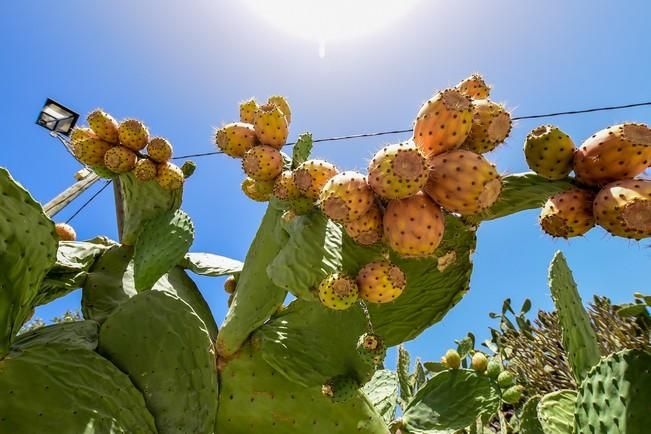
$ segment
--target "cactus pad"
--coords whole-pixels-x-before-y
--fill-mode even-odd
[[[545,434],[567,434],[573,432],[574,420],[574,410],[577,394],[575,390],[560,390],[562,391],[553,392],[543,396],[537,406],[538,419]]]
[[[196,274],[201,275],[215,277],[236,273],[242,271],[243,264],[239,261],[229,258],[209,253],[187,253],[180,265]]]
[[[540,396],[534,396],[527,401],[524,405],[519,416],[520,426],[520,434],[545,434],[538,418],[537,407],[540,400]]]
[[[396,373],[390,370],[377,370],[369,382],[362,389],[372,403],[378,413],[383,416],[385,422],[389,423],[395,416],[397,406],[398,392],[398,379]]]

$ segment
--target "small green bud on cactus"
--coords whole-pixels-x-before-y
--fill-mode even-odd
[[[494,359],[491,359],[488,363],[486,371],[486,375],[491,378],[495,379],[499,376],[502,371],[502,366],[500,362]]]
[[[357,350],[363,360],[371,366],[376,367],[382,363],[386,354],[386,348],[381,337],[378,335],[371,333],[364,333],[359,339],[357,343]]]
[[[507,388],[511,386],[515,383],[515,378],[513,374],[511,372],[507,371],[502,371],[497,377],[497,382],[501,389],[502,388]]]
[[[359,387],[358,382],[352,378],[347,376],[337,376],[327,381],[322,387],[322,394],[330,399],[334,402],[343,402],[353,398]]]
[[[521,400],[524,389],[524,387],[520,385],[516,385],[508,388],[502,393],[502,399],[505,403],[510,404],[516,404]]]
[[[196,170],[197,166],[195,162],[190,160],[186,161],[185,161],[181,167],[181,171],[183,172],[185,179],[186,179],[192,176]]]
[[[459,354],[456,350],[452,349],[449,349],[444,355],[446,363],[446,366],[451,369],[456,369],[460,368],[461,364],[461,359]]]

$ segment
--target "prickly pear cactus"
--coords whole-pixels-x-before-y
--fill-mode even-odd
[[[576,391],[570,390],[563,390],[561,391],[553,392],[542,397],[537,407],[538,419],[545,434],[564,434],[573,432],[574,420],[574,409],[577,396]]]

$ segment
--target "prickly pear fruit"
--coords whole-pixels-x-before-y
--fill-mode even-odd
[[[253,124],[255,115],[255,111],[258,109],[258,105],[254,98],[249,99],[240,103],[240,122],[249,124]]]
[[[134,151],[143,150],[149,141],[149,132],[146,126],[140,121],[133,119],[128,119],[120,123],[118,130],[120,144]]]
[[[488,98],[490,93],[490,86],[487,85],[481,75],[476,73],[477,74],[473,74],[460,82],[455,88],[461,92],[464,95],[474,100],[480,100]]]
[[[506,140],[511,130],[511,116],[504,106],[485,99],[473,101],[473,117],[471,129],[468,137],[463,143],[462,148],[481,154],[491,151]]]
[[[597,223],[613,235],[640,240],[651,236],[651,180],[631,179],[614,182],[605,186],[597,195],[594,202],[594,215]]]
[[[334,402],[343,402],[353,398],[360,386],[356,380],[347,376],[337,376],[327,381],[322,387],[322,394],[330,399]]]
[[[344,310],[350,308],[357,301],[359,293],[359,289],[355,280],[343,274],[335,273],[325,278],[319,285],[318,292],[321,303],[328,308],[336,310]]]
[[[360,292],[360,297],[368,302],[377,303],[387,303],[392,301],[401,295],[406,286],[406,279],[404,274],[399,267],[385,260],[368,263],[358,273],[357,278],[357,282]]]
[[[612,126],[596,133],[585,141],[574,155],[574,171],[579,180],[587,184],[600,186],[618,180],[633,178],[643,172],[646,168],[651,167],[651,129],[643,124],[625,123]]]
[[[183,184],[184,180],[184,176],[182,171],[179,167],[174,164],[169,162],[158,164],[157,169],[157,176],[156,178],[161,188],[171,191],[180,188]]]
[[[224,282],[224,289],[228,294],[232,294],[235,292],[236,288],[237,282],[234,276],[230,275]]]
[[[256,110],[254,120],[254,128],[256,136],[260,143],[264,145],[272,146],[277,149],[281,149],[286,142],[288,134],[288,124],[284,114],[275,104],[266,104],[261,106]]]
[[[287,201],[291,200],[296,199],[300,196],[300,192],[294,181],[293,175],[292,171],[283,171],[281,175],[276,178],[275,183],[273,189],[273,195],[277,198],[281,200]]]
[[[82,141],[89,138],[95,138],[96,136],[92,129],[83,127],[75,127],[71,132],[70,137],[70,141],[74,144]]]
[[[239,122],[228,124],[217,130],[215,134],[215,142],[221,151],[227,155],[236,158],[242,158],[246,152],[258,143],[253,125],[246,123]]]
[[[502,182],[494,166],[482,156],[473,152],[465,150],[456,150],[445,154],[437,156],[430,160],[431,170],[429,180],[423,190],[433,199],[446,210],[464,215],[471,215],[479,212],[491,206],[498,198],[501,191]]]
[[[100,109],[96,109],[87,116],[87,121],[90,127],[98,138],[115,145],[119,142],[118,122],[109,114]]]
[[[497,382],[500,388],[504,389],[505,388],[511,387],[515,382],[515,378],[514,376],[511,372],[507,371],[501,371],[497,377]]]
[[[145,158],[137,161],[134,170],[134,174],[137,179],[144,182],[151,180],[155,178],[157,174],[157,167],[155,163],[149,159]]]
[[[361,245],[371,245],[377,243],[382,237],[383,232],[382,213],[378,205],[374,203],[369,210],[364,214],[356,219],[344,224],[344,228],[347,234],[357,243]]]
[[[403,257],[424,257],[433,255],[442,240],[444,229],[444,217],[440,207],[424,194],[420,192],[412,197],[389,201],[384,214],[383,222],[385,241],[394,251]]]
[[[99,138],[89,138],[76,143],[74,147],[75,157],[81,162],[89,166],[100,166],[104,167],[104,156],[108,150],[113,146],[109,143]]]
[[[149,157],[153,160],[158,163],[163,163],[169,161],[172,157],[173,153],[173,149],[171,143],[167,139],[160,137],[156,137],[151,139],[147,145],[147,153]]]
[[[496,379],[502,371],[502,366],[500,362],[494,359],[491,359],[488,363],[486,371],[486,375],[491,378]]]
[[[314,200],[305,196],[300,196],[289,201],[291,210],[293,211],[295,215],[304,215],[308,213],[313,210],[315,205]]]
[[[115,173],[125,173],[131,170],[136,166],[137,156],[131,149],[123,146],[114,146],[107,150],[104,156],[104,163],[107,168]]]
[[[520,385],[515,385],[505,390],[502,394],[502,399],[505,403],[510,404],[516,404],[521,400],[524,389],[524,387]]]
[[[554,180],[565,178],[572,170],[574,155],[576,148],[571,138],[557,127],[550,125],[542,125],[532,130],[527,136],[525,140],[524,149],[525,157],[529,168],[539,175],[547,179]]]
[[[315,200],[319,197],[322,188],[330,179],[338,173],[336,167],[330,163],[322,160],[307,160],[294,170],[294,181],[300,192],[305,196]]]
[[[60,241],[76,241],[76,232],[73,227],[65,223],[57,223],[55,226],[55,230],[58,236]]]
[[[380,366],[384,360],[386,353],[386,348],[381,337],[378,335],[371,333],[365,333],[359,337],[357,344],[357,350],[363,360],[368,364],[374,367]]]
[[[488,360],[485,354],[481,352],[475,352],[472,357],[471,362],[471,368],[478,372],[483,373],[487,368],[488,364]]]
[[[283,167],[283,159],[281,153],[275,148],[265,145],[260,145],[252,148],[245,153],[242,163],[243,170],[248,176],[256,180],[263,181],[269,181],[274,179],[281,174]]]
[[[322,188],[319,199],[319,204],[324,214],[333,220],[342,223],[349,222],[358,218],[367,212],[374,203],[375,197],[373,191],[368,184],[365,176],[359,173],[351,171],[346,171],[338,174],[331,178]]]
[[[562,192],[558,193],[548,198],[541,211],[539,222],[543,230],[548,234],[554,237],[568,238],[583,235],[594,226],[593,207],[594,194],[590,191],[582,189],[575,188]]]
[[[242,191],[251,199],[255,201],[261,202],[265,202],[269,200],[271,196],[273,189],[273,181],[258,181],[251,178],[246,178],[241,185]]]
[[[289,105],[286,99],[282,96],[279,95],[269,96],[267,103],[269,104],[273,104],[281,110],[285,117],[288,125],[291,123],[291,110]]]
[[[458,147],[464,142],[470,131],[472,120],[472,108],[470,99],[454,89],[446,89],[437,94],[423,105],[418,113],[415,123],[413,140],[424,155],[427,158],[449,151]]]
[[[445,354],[444,356],[446,361],[446,366],[451,369],[457,369],[460,367],[461,363],[461,359],[459,354],[456,350],[452,349],[449,349]]]
[[[427,162],[413,142],[409,141],[404,143],[389,145],[377,152],[369,164],[368,173],[368,182],[372,189],[380,196],[386,199],[402,199],[413,195],[420,191],[427,181],[428,175]]]

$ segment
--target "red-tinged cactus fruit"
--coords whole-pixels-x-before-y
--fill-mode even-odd
[[[406,286],[406,279],[404,274],[399,267],[385,260],[368,263],[358,273],[357,278],[357,282],[360,292],[360,298],[366,301],[374,303],[387,303],[392,301],[401,295]]]
[[[76,232],[73,227],[68,224],[64,223],[57,223],[55,226],[55,230],[58,236],[60,241],[75,241],[77,237]]]
[[[251,99],[241,102],[239,107],[240,113],[240,122],[242,123],[253,124],[255,116],[255,112],[259,107],[257,103],[253,97]]]
[[[490,94],[490,86],[486,84],[485,80],[483,78],[480,74],[475,73],[460,82],[455,88],[461,92],[464,95],[474,100],[478,100],[487,99]]]
[[[299,198],[301,194],[299,190],[294,181],[293,172],[288,170],[282,172],[280,176],[276,178],[275,183],[273,189],[273,195],[277,198],[281,200],[287,201]]]
[[[385,242],[400,256],[408,258],[425,257],[433,255],[442,240],[445,226],[443,213],[438,205],[422,192],[405,199],[391,200],[385,210],[383,222]]]
[[[174,164],[169,162],[158,164],[157,169],[157,175],[156,179],[161,188],[170,191],[179,189],[183,184],[185,178],[182,170]]]
[[[651,237],[651,180],[631,179],[618,181],[607,185],[598,193],[594,201],[594,214],[596,222],[613,235],[627,238],[640,239]]]
[[[104,166],[116,174],[125,173],[133,169],[136,165],[138,157],[131,149],[123,146],[114,146],[107,150],[104,156]]]
[[[160,137],[154,137],[147,145],[147,153],[149,157],[153,160],[158,163],[163,163],[168,161],[172,158],[173,152],[173,148],[171,144],[167,139]]]
[[[129,119],[123,121],[119,126],[118,131],[120,144],[134,151],[139,151],[146,147],[149,140],[149,132],[146,126],[141,121],[133,119]]]
[[[255,201],[262,202],[266,202],[270,199],[273,189],[274,181],[258,181],[254,179],[250,178],[246,178],[241,185],[242,190],[246,195],[246,196]]]
[[[89,138],[78,142],[77,142],[74,148],[75,157],[82,163],[92,167],[99,166],[104,167],[104,156],[108,150],[113,146],[109,143],[99,138]]]
[[[238,122],[228,124],[217,130],[215,134],[215,142],[220,150],[230,157],[237,158],[242,158],[247,151],[258,144],[257,138],[252,124]]]
[[[574,155],[576,148],[571,138],[557,127],[550,125],[543,125],[533,129],[527,136],[525,140],[524,149],[525,157],[529,168],[539,175],[550,180],[558,180],[566,177],[572,170]]]
[[[575,188],[562,192],[558,193],[548,198],[541,211],[539,222],[543,230],[548,234],[554,237],[569,238],[583,235],[594,226],[593,207],[594,193],[590,191],[582,189]]]
[[[581,182],[591,185],[604,185],[614,181],[633,178],[651,166],[651,129],[643,124],[625,123],[612,126],[596,133],[585,141],[574,155],[574,170],[577,177]]]
[[[289,202],[290,207],[295,215],[303,215],[307,214],[313,210],[315,205],[314,200],[305,196],[299,196],[298,198],[292,199]]]
[[[381,209],[377,204],[373,204],[367,212],[358,218],[344,224],[344,228],[346,232],[357,244],[364,245],[372,245],[381,240],[383,233],[383,218]]]
[[[388,145],[375,154],[368,167],[368,183],[375,192],[384,199],[399,199],[411,196],[420,191],[427,181],[428,177],[427,161],[412,141],[397,144]]]
[[[149,159],[145,158],[137,161],[134,170],[134,174],[137,179],[144,182],[156,178],[157,172],[157,167],[155,163]]]
[[[458,148],[466,139],[470,131],[472,120],[472,107],[470,99],[454,89],[447,89],[440,92],[424,103],[417,115],[414,128],[413,139],[417,146],[427,158]]]
[[[254,128],[256,136],[260,143],[264,145],[272,146],[277,149],[281,149],[285,145],[288,134],[288,124],[284,114],[275,104],[266,104],[261,106],[256,110],[254,120]]]
[[[263,181],[271,181],[280,175],[283,169],[283,159],[279,150],[273,147],[265,145],[260,145],[252,148],[246,152],[242,161],[242,166],[245,173],[250,177],[256,180]]]
[[[502,187],[502,181],[494,166],[481,155],[465,150],[456,150],[449,153],[437,156],[430,160],[431,171],[429,180],[423,190],[433,199],[446,210],[464,215],[472,215],[484,210],[493,205],[498,198]]]
[[[285,116],[288,126],[291,122],[291,110],[289,105],[285,97],[279,95],[269,96],[267,103],[272,104],[279,108]]]
[[[87,121],[90,127],[96,135],[99,138],[111,144],[119,144],[119,129],[118,122],[109,114],[100,109],[96,109],[87,116]]]
[[[333,220],[342,223],[348,222],[357,219],[368,211],[375,201],[375,195],[368,184],[365,176],[359,173],[351,171],[346,171],[338,174],[331,178],[322,188],[319,198],[319,205],[324,214]]]
[[[318,199],[322,188],[330,179],[338,173],[336,167],[330,163],[322,160],[307,160],[297,167],[294,171],[294,181],[301,194],[314,200]]]
[[[359,290],[357,283],[350,277],[339,273],[335,273],[325,278],[319,285],[318,292],[319,298],[322,304],[327,307],[334,310],[344,310],[350,308],[358,300]]]
[[[473,101],[473,117],[472,124],[469,136],[463,143],[462,148],[478,153],[485,153],[494,150],[497,146],[505,141],[511,130],[512,123],[510,114],[503,105],[485,99]]]

